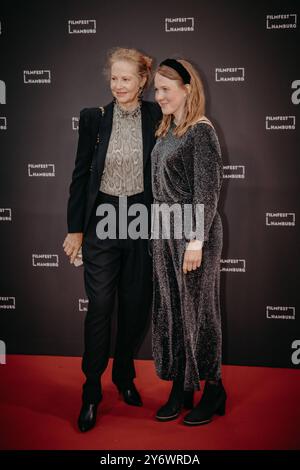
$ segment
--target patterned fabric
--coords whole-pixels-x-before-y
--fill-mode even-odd
[[[143,149],[141,119],[141,111],[140,106],[131,112],[123,110],[116,101],[114,107],[112,131],[105,161],[105,165],[100,185],[100,191],[107,194],[118,196],[129,196],[143,192],[144,188],[143,173]]]
[[[221,350],[222,342],[219,292],[220,276],[220,262],[222,246],[222,224],[217,208],[222,179],[222,164],[220,147],[214,128],[207,123],[198,123],[193,126],[181,137],[173,136],[174,123],[166,136],[158,139],[152,153],[152,173],[154,202],[170,204],[176,203],[187,204],[204,204],[204,242],[201,267],[184,275],[182,268],[186,244],[186,239],[152,239],[154,292],[153,305],[153,353],[157,372],[160,378],[168,380],[183,379],[185,390],[200,389],[199,379],[219,380],[221,373]]]

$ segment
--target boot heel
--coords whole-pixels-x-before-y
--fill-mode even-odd
[[[226,400],[224,400],[221,404],[216,411],[216,415],[217,414],[221,416],[224,416],[225,415],[226,407]]]
[[[192,409],[194,405],[193,403],[194,399],[194,391],[185,391],[184,394],[184,400],[183,404],[184,408],[188,409]]]

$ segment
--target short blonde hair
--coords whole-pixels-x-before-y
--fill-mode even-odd
[[[202,81],[195,67],[189,62],[183,59],[175,59],[182,64],[189,73],[191,77],[189,88],[189,92],[186,100],[183,118],[182,122],[174,129],[174,134],[181,137],[186,131],[204,116],[205,112],[205,95]],[[182,85],[184,85],[183,80],[176,70],[166,65],[158,66],[156,72],[165,77],[172,80],[177,80]],[[165,136],[167,133],[170,127],[172,119],[172,115],[164,115],[160,124],[156,132],[157,137]]]
[[[136,49],[116,47],[108,52],[107,62],[104,71],[105,76],[110,80],[111,68],[114,62],[121,61],[127,61],[132,63],[136,65],[138,75],[142,78],[146,78],[145,84],[143,88],[146,88],[149,84],[151,80],[152,76],[152,67],[153,59],[146,55]]]

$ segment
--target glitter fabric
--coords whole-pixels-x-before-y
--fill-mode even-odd
[[[152,176],[154,203],[173,203],[204,204],[204,242],[201,267],[184,275],[182,268],[186,243],[186,239],[156,239],[152,240],[153,260],[153,275],[154,287],[152,332],[153,350],[156,370],[160,378],[167,380],[183,379],[185,390],[200,389],[200,379],[218,380],[221,376],[221,349],[222,343],[219,288],[220,282],[220,261],[222,246],[222,224],[217,208],[222,179],[222,163],[220,146],[214,128],[208,124],[199,122],[190,128],[181,138],[173,135],[174,123],[170,128],[166,136],[158,139],[152,153]]]

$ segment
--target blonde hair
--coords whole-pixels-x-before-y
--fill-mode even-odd
[[[145,84],[143,88],[146,88],[151,80],[152,76],[152,67],[153,59],[150,57],[135,49],[117,47],[108,51],[107,63],[104,72],[105,76],[110,80],[111,68],[114,62],[121,61],[128,61],[136,65],[138,75],[142,78],[146,78]]]
[[[175,59],[182,64],[189,73],[191,77],[189,88],[189,90],[185,104],[184,113],[182,121],[174,130],[174,135],[178,136],[182,136],[186,131],[203,117],[205,113],[205,95],[202,81],[194,66],[186,60],[182,59]],[[156,72],[165,77],[172,80],[177,80],[181,85],[185,85],[183,80],[176,70],[166,65],[158,66]],[[160,124],[156,132],[157,137],[165,136],[167,133],[170,127],[172,119],[172,115],[164,115]]]

